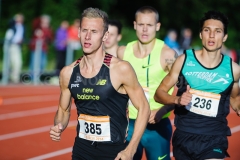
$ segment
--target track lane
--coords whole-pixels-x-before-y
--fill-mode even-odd
[[[72,127],[68,127],[63,133],[61,142],[54,142],[50,140],[49,134],[49,130],[43,131],[40,133],[31,134],[5,140],[0,141],[0,159],[7,160],[24,159],[28,159],[51,153],[56,153],[51,155],[54,157],[44,158],[49,160],[66,159],[71,159],[71,152],[58,155],[58,151],[72,147],[74,139],[76,133],[75,126]],[[3,128],[6,126],[4,133],[8,134],[22,131],[22,127],[27,130],[52,125],[55,112],[51,113],[44,113],[37,115],[26,115],[21,117],[2,120],[0,120],[0,124]],[[0,105],[0,116],[3,114],[2,109],[6,109],[15,108],[10,111],[4,112],[4,113],[14,113],[23,111],[26,112],[29,110],[39,109],[53,107],[58,104],[58,97],[57,100],[33,103],[27,103],[7,105]],[[239,140],[240,132],[236,131],[229,139],[229,152],[231,156],[230,160],[239,160],[240,154],[239,149],[240,145]],[[31,87],[35,89],[30,89],[29,85],[26,90],[24,86],[20,87],[17,87],[17,91],[22,91],[21,97],[32,96],[31,91],[32,91],[36,94],[33,96],[40,96],[47,92],[49,86],[41,88],[42,87]],[[231,112],[228,117],[229,125],[231,127],[240,125],[240,122],[236,114]],[[0,93],[0,97],[12,98],[19,97],[18,93],[11,96],[11,92],[13,93],[16,88],[12,87],[5,89],[5,92],[10,95],[6,96],[2,95],[2,87]],[[50,87],[50,92],[55,93],[59,97],[59,87]],[[72,110],[71,120],[76,121],[76,110]],[[170,116],[171,119],[173,119],[174,115],[173,112]],[[0,131],[0,135],[2,135],[2,128]],[[76,108],[73,105],[72,108]]]

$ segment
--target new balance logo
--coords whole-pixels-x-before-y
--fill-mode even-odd
[[[96,85],[105,85],[107,81],[106,79],[99,79]]]
[[[71,88],[75,87],[79,87],[79,84],[71,84]]]

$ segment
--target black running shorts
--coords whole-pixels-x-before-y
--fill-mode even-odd
[[[176,160],[201,160],[214,158],[218,159],[222,159],[229,156],[228,152],[227,154],[228,144],[228,140],[226,136],[218,135],[202,135],[189,133],[181,131],[176,129],[173,135],[172,143],[173,147],[173,156],[174,156]]]
[[[104,143],[100,142],[95,142],[82,139],[78,137],[76,137],[72,152],[72,160],[112,160],[116,158],[117,154],[121,151],[125,149],[126,145],[127,144],[121,143],[123,144]]]

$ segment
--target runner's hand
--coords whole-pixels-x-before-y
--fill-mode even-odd
[[[50,128],[50,136],[53,141],[60,141],[61,137],[61,135],[63,127],[61,123],[58,124]]]
[[[133,155],[132,155],[126,151],[124,150],[120,152],[119,152],[117,156],[114,160],[132,160],[133,159]]]
[[[180,96],[178,100],[178,104],[184,106],[188,105],[191,101],[192,99],[192,94],[188,91],[190,90],[190,86],[188,85],[187,84],[187,88],[186,92],[185,92]]]
[[[151,112],[148,123],[153,124],[160,122],[160,121],[162,118],[167,112],[165,108],[163,106],[162,108],[153,110],[151,110]]]

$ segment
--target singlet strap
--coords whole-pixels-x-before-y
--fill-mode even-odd
[[[110,54],[106,53],[104,59],[103,63],[107,65],[109,67],[110,67],[110,63],[113,56]],[[82,55],[78,60],[77,58],[76,64],[75,62],[74,66],[78,65],[83,57]]]
[[[77,59],[76,64],[75,62],[74,66],[78,65],[83,57],[82,55],[81,57]]]
[[[104,62],[103,63],[107,65],[109,67],[110,67],[110,63],[113,56],[110,54],[106,53],[104,58]]]

